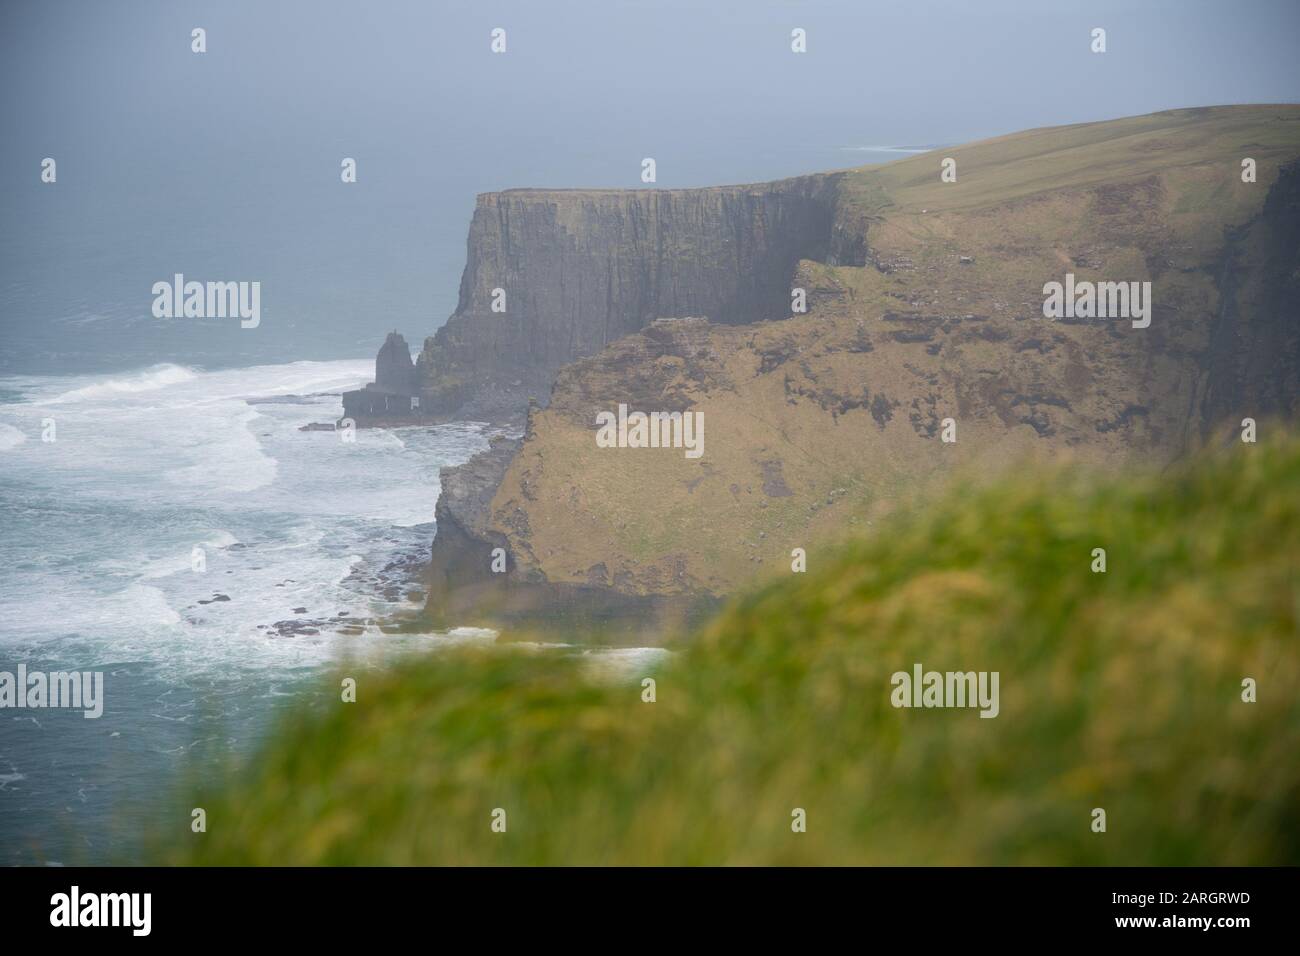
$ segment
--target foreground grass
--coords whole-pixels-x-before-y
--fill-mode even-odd
[[[1275,864],[1300,862],[1300,590],[1300,441],[1219,451],[1174,474],[1099,482],[1069,471],[1024,470],[1010,484],[953,490],[929,507],[833,554],[810,551],[808,571],[738,601],[654,676],[658,701],[643,703],[640,682],[596,684],[572,656],[497,648],[439,653],[383,675],[360,675],[357,702],[297,716],[226,790],[196,798],[208,813],[208,833],[187,835],[167,858],[190,863],[295,864],[535,863],[700,864]],[[960,709],[894,709],[889,677],[919,662],[929,670],[1000,671],[1001,713],[994,720]],[[1091,573],[1092,548],[1106,548],[1108,572]],[[1258,703],[1240,699],[1247,676],[1258,681]],[[791,832],[792,809],[806,810],[807,832]],[[506,810],[507,833],[491,831],[493,809]],[[1093,808],[1107,811],[1107,832],[1092,832]]]

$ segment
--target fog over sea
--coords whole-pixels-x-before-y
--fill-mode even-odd
[[[106,707],[98,720],[67,710],[0,710],[0,864],[137,862],[144,852],[136,834],[176,806],[170,798],[226,757],[248,758],[279,711],[319,699],[321,671],[340,659],[384,660],[399,651],[496,638],[480,628],[400,637],[354,622],[413,612],[410,566],[428,558],[441,466],[463,462],[487,445],[490,427],[469,421],[431,428],[358,429],[354,445],[327,431],[299,431],[299,425],[338,419],[342,392],[373,379],[373,356],[388,329],[402,330],[414,349],[453,311],[476,186],[461,174],[363,164],[356,189],[341,187],[334,161],[304,182],[306,160],[279,153],[267,161],[279,171],[243,182],[191,164],[126,175],[126,188],[101,166],[86,170],[90,183],[60,174],[57,192],[23,184],[7,193],[9,226],[0,236],[0,529],[0,671],[104,671]],[[197,281],[261,281],[261,324],[244,330],[237,319],[155,319],[152,284],[180,272]],[[769,160],[773,175],[897,159],[897,151],[843,147],[832,140]],[[628,648],[585,650],[593,667],[616,673],[665,651]],[[756,179],[721,150],[713,156],[714,182]],[[202,195],[201,213],[181,214],[169,196]],[[206,555],[206,572],[190,569],[195,546]],[[45,420],[55,423],[55,442],[41,440]]]
[[[255,1],[140,0],[129,5],[54,0],[39,4],[0,4],[0,111],[7,132],[0,145],[0,375],[127,371],[165,362],[208,369],[371,356],[391,328],[416,347],[454,310],[475,194],[518,187],[639,188],[642,158],[657,160],[657,189],[753,182],[899,159],[922,149],[1038,127],[1219,102],[1270,102],[1295,83],[1286,70],[1293,31],[1203,0],[1177,4],[1217,23],[1201,35],[1169,37],[1162,5],[1106,0],[1084,18],[1066,5],[946,0],[890,5],[828,0],[811,5],[769,0],[541,3],[503,0],[459,4],[393,0],[377,6],[282,0],[270,8]],[[150,314],[152,284],[180,273],[194,281],[260,281],[262,322],[256,331],[218,320],[159,321]],[[1253,71],[1188,71],[1186,64],[1217,60],[1218,44],[1252,50]],[[1102,14],[1118,43],[1102,58],[1074,38]],[[1014,25],[1019,55],[1006,61],[986,54],[1007,44],[1008,24]],[[508,53],[491,53],[490,30],[508,30]],[[807,30],[808,53],[791,53],[791,29]],[[356,159],[356,183],[341,183],[342,159]],[[191,52],[191,30],[206,29],[206,53]],[[41,182],[46,157],[57,163],[57,181]]]
[[[564,170],[548,165],[494,174],[446,164],[445,146],[362,157],[355,187],[338,183],[337,146],[312,153],[290,143],[255,159],[233,146],[226,164],[210,155],[167,164],[151,153],[124,159],[119,143],[60,164],[57,190],[24,180],[4,192],[6,223],[0,242],[0,671],[104,671],[105,713],[96,720],[67,709],[0,710],[0,864],[137,862],[145,857],[138,833],[161,826],[160,812],[177,813],[173,797],[228,757],[249,758],[279,712],[321,700],[321,671],[344,658],[372,666],[396,653],[497,638],[493,631],[462,627],[447,634],[392,635],[362,621],[415,612],[410,568],[428,557],[441,466],[460,463],[486,447],[491,428],[471,421],[430,428],[357,430],[355,444],[299,425],[338,419],[342,392],[373,379],[373,356],[388,329],[402,330],[414,349],[453,311],[476,191],[517,185],[634,185],[640,157],[633,151],[626,183],[591,162]],[[693,185],[747,181],[896,159],[898,148],[849,146],[830,137],[742,156],[723,148],[702,149],[692,157]],[[237,319],[155,319],[151,286],[179,271],[190,281],[261,281],[261,324],[245,330]],[[667,653],[656,648],[584,649],[594,670],[616,674]],[[205,553],[206,571],[190,568],[195,546]],[[45,420],[55,422],[56,441],[41,440]]]
[[[386,635],[370,621],[418,608],[410,572],[428,554],[441,466],[462,462],[487,445],[491,427],[468,421],[432,428],[358,431],[355,443],[299,426],[340,417],[340,393],[368,381],[385,331],[398,329],[415,349],[454,310],[476,193],[515,187],[638,187],[642,158],[656,158],[659,188],[751,182],[893,160],[934,146],[1031,128],[1213,102],[1277,100],[1270,77],[1177,68],[1220,59],[1215,43],[1251,43],[1258,63],[1288,63],[1294,29],[1264,29],[1225,7],[1218,30],[1163,45],[1144,5],[1106,1],[1106,25],[1125,40],[1101,63],[1070,36],[1093,22],[1052,5],[954,0],[879,6],[843,0],[802,5],[774,0],[438,4],[322,5],[314,0],[102,3],[0,4],[0,473],[0,669],[104,671],[104,716],[89,720],[76,710],[0,709],[0,864],[140,861],[137,823],[178,828],[169,797],[228,756],[248,757],[278,712],[327,694],[316,677],[341,659],[365,668],[400,651],[495,639],[492,631]],[[195,281],[261,282],[261,325],[244,330],[237,319],[155,319],[151,287],[180,273]],[[664,653],[651,648],[588,653],[602,669]],[[1030,38],[1017,58],[987,55],[1004,47],[1006,21]],[[490,54],[489,30],[509,27],[509,54]],[[808,56],[790,54],[793,25],[809,30]],[[343,158],[357,160],[357,182],[340,182]],[[190,51],[194,27],[207,30],[207,53]],[[57,160],[57,181],[41,181],[43,159]]]
[[[355,444],[299,425],[338,419],[342,393],[373,378],[373,356],[390,328],[402,331],[414,349],[454,310],[476,192],[519,186],[637,186],[644,136],[625,129],[622,167],[602,151],[551,149],[556,136],[588,121],[582,113],[488,129],[479,112],[391,77],[368,78],[418,111],[352,114],[352,127],[306,119],[279,98],[298,75],[251,93],[240,74],[274,38],[258,31],[200,62],[166,45],[169,11],[160,7],[139,34],[119,37],[121,58],[143,57],[168,72],[197,70],[186,95],[211,113],[163,105],[176,91],[141,77],[135,105],[109,130],[92,114],[50,130],[52,114],[31,115],[35,167],[24,151],[0,154],[0,669],[104,671],[104,715],[94,720],[67,709],[0,710],[0,864],[136,862],[144,857],[137,833],[164,825],[159,813],[177,811],[172,797],[224,759],[249,757],[279,711],[319,700],[321,671],[344,658],[374,664],[399,652],[496,639],[488,630],[397,636],[362,622],[417,610],[410,569],[428,556],[441,466],[462,462],[487,445],[490,427],[473,421],[432,428],[357,431]],[[662,186],[744,182],[895,159],[899,152],[854,146],[831,127],[815,139],[692,133],[665,126],[657,140]],[[188,280],[261,282],[261,323],[245,330],[237,319],[157,319],[151,286],[179,272]],[[659,649],[584,649],[593,667],[607,673],[664,654]],[[66,22],[65,43],[94,57],[96,8]],[[154,112],[174,117],[177,135],[160,151],[137,124]],[[323,87],[306,96],[347,116],[350,100]],[[51,153],[59,160],[57,184],[39,182],[39,159]],[[342,156],[358,158],[358,183],[339,182]],[[420,62],[443,84],[454,68],[435,58]],[[236,114],[240,125],[204,124],[201,116]],[[500,66],[527,70],[537,48]],[[190,567],[194,547],[204,550],[206,571]],[[190,15],[174,15],[180,37],[188,37]],[[41,440],[46,419],[55,421],[56,441]],[[319,32],[329,22],[306,17],[303,29]],[[204,10],[211,28],[231,12]],[[333,35],[319,55],[351,42]]]
[[[334,420],[342,413],[339,392],[367,378],[369,361],[331,361],[206,371],[165,364],[126,374],[0,377],[0,529],[0,670],[104,672],[103,716],[87,720],[79,709],[0,709],[0,864],[134,862],[142,847],[120,841],[169,804],[170,790],[216,769],[215,760],[248,757],[280,707],[308,705],[320,692],[321,670],[345,660],[362,669],[392,660],[394,655],[496,639],[494,631],[465,627],[444,633],[385,634],[375,622],[419,611],[419,565],[428,558],[441,465],[461,463],[487,446],[493,427],[473,422],[391,430],[361,428],[350,443],[331,431],[301,431],[301,424]],[[585,651],[606,671],[663,654],[649,648]],[[42,440],[52,420],[55,441]]]

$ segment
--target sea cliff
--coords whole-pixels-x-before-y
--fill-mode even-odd
[[[754,579],[789,574],[797,551],[810,563],[835,537],[862,532],[954,473],[988,482],[1026,458],[1064,456],[1106,467],[1135,462],[1161,467],[1212,441],[1235,441],[1243,420],[1295,415],[1299,405],[1300,107],[1262,106],[1183,110],[1094,124],[1036,130],[944,150],[959,168],[957,183],[940,180],[938,155],[767,184],[692,190],[510,191],[478,198],[457,311],[425,344],[409,380],[422,419],[526,420],[525,434],[461,468],[445,470],[427,614],[436,623],[507,624],[585,618],[634,622],[706,607]],[[622,403],[648,411],[703,413],[710,435],[704,457],[595,446],[595,416]],[[1044,318],[1044,285],[1070,276],[1082,282],[1150,283],[1150,325],[1111,318]],[[408,373],[389,349],[383,380],[395,383]],[[1241,176],[1243,156],[1258,166],[1253,182]],[[507,555],[505,570],[492,570],[493,548]],[[794,289],[803,290],[808,311],[792,308]],[[364,410],[349,392],[348,412]]]

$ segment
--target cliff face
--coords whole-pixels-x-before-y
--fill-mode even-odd
[[[944,151],[958,159],[959,183],[942,184],[934,155],[799,183],[794,199],[762,200],[769,186],[698,197],[697,211],[729,225],[694,227],[721,263],[682,253],[667,258],[630,211],[651,200],[645,192],[553,205],[552,194],[510,193],[484,202],[476,219],[493,263],[548,261],[552,269],[515,280],[527,291],[535,281],[548,289],[531,315],[560,341],[530,338],[531,324],[507,334],[506,318],[468,311],[422,355],[421,372],[458,348],[461,361],[506,371],[516,359],[474,351],[482,333],[503,348],[518,333],[541,368],[627,332],[559,370],[547,408],[534,408],[520,449],[490,469],[499,481],[469,537],[506,549],[510,570],[491,586],[528,585],[539,613],[571,607],[570,596],[693,601],[790,570],[795,548],[815,564],[825,544],[850,529],[866,527],[956,470],[985,481],[1025,457],[1065,455],[1106,469],[1129,461],[1161,466],[1232,430],[1243,417],[1294,416],[1300,399],[1296,283],[1300,228],[1300,108],[1241,107],[1186,111],[1027,133]],[[702,413],[707,423],[704,455],[691,460],[676,449],[599,447],[595,415],[623,404],[645,411]],[[1136,329],[1129,318],[1043,318],[1044,284],[1070,273],[1081,281],[1151,282],[1151,325]],[[577,259],[594,269],[603,256],[624,311],[606,312],[560,275]],[[806,255],[777,281],[762,280],[759,248]],[[806,208],[796,243],[773,240],[776,209]],[[490,281],[481,262],[467,271],[463,302],[480,304]],[[470,602],[456,608],[460,623],[501,623],[501,618]],[[791,285],[807,289],[812,312],[788,317]],[[764,224],[762,243],[733,235],[743,222]],[[1257,182],[1240,179],[1243,156],[1258,160]],[[646,322],[655,310],[708,318]],[[520,248],[519,218],[542,249]],[[455,587],[429,597],[434,616]],[[687,275],[703,302],[681,294]],[[439,530],[434,565],[447,541]],[[947,421],[955,441],[941,439]]]
[[[1207,428],[1217,421],[1232,418],[1236,412],[1295,417],[1300,408],[1300,182],[1300,162],[1283,166],[1268,193],[1259,216],[1228,232],[1217,281],[1221,301],[1213,327],[1202,421]]]
[[[442,329],[426,341],[419,363],[420,387],[433,409],[448,410],[486,391],[548,386],[555,371],[572,360],[590,355],[661,316],[700,315],[727,325],[790,313],[790,280],[801,259],[833,260],[832,228],[839,176],[831,173],[760,185],[681,190],[515,191],[480,196],[471,226],[458,308]]]

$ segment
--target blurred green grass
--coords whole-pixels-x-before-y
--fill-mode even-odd
[[[1288,864],[1300,863],[1300,589],[1300,441],[1289,439],[1213,451],[1163,475],[1092,476],[1064,467],[1024,467],[998,483],[958,484],[930,504],[832,552],[809,549],[808,570],[736,601],[659,670],[623,683],[597,683],[572,654],[494,646],[412,658],[390,671],[359,674],[358,701],[300,712],[282,726],[256,760],[176,812],[181,839],[165,841],[159,860],[203,864]],[[968,709],[894,709],[889,676],[920,662],[929,670],[1000,671],[1001,714],[989,720]],[[208,832],[189,833],[189,805],[208,809]],[[640,677],[656,678],[657,702],[643,703]],[[1090,572],[1095,547],[1107,549],[1107,573]],[[1258,681],[1258,703],[1241,701],[1241,681]],[[1107,833],[1090,829],[1094,806],[1107,810]],[[807,832],[791,832],[792,809],[806,810]],[[493,809],[506,810],[507,833],[491,831]]]

